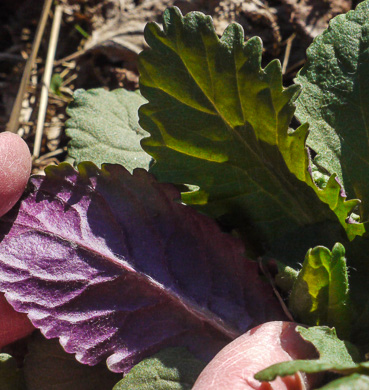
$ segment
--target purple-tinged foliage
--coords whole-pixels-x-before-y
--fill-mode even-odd
[[[58,337],[67,352],[74,353],[79,361],[92,365],[107,357],[110,370],[118,372],[126,372],[142,359],[167,346],[186,346],[198,356],[207,360],[229,341],[259,323],[284,317],[270,287],[259,279],[257,265],[243,257],[244,247],[240,241],[222,232],[213,220],[176,201],[181,196],[173,185],[159,183],[147,171],[136,169],[132,175],[119,165],[104,165],[101,170],[91,163],[82,163],[78,173],[68,164],[48,168],[46,176],[34,176],[31,181],[31,188],[17,209],[0,219],[0,288],[17,311],[26,312],[36,327],[40,328],[47,338]]]

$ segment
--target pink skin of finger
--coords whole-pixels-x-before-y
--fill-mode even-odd
[[[26,143],[19,135],[8,132],[0,133],[0,217],[7,213],[16,203],[23,193],[28,181],[31,172],[32,164],[32,160],[30,152]]]
[[[31,172],[32,162],[31,155],[27,145],[19,135],[8,132],[0,133],[0,217],[4,215],[15,205],[22,195],[27,184]],[[4,294],[0,292],[0,348],[20,339],[30,334],[35,329],[26,315],[15,311],[5,298]]]
[[[318,355],[314,347],[303,339],[295,330],[297,323],[277,321],[260,325],[252,329],[229,344],[217,354],[214,358],[205,368],[198,378],[192,390],[310,390],[320,382],[321,375],[308,375],[301,373],[281,378],[277,377],[273,382],[260,382],[253,378],[255,373],[269,366],[280,362],[298,359],[316,359]]]
[[[27,336],[31,334],[35,329],[26,314],[20,313],[15,311],[11,305],[7,301],[3,293],[0,293],[0,348]]]

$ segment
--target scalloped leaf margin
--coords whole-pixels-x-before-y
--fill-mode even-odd
[[[135,169],[132,175],[120,165],[104,164],[100,170],[92,163],[80,163],[78,172],[68,164],[64,163],[56,167],[47,167],[45,176],[34,176],[31,180],[31,188],[17,209],[0,219],[0,288],[17,311],[26,312],[34,325],[42,330],[47,339],[57,337],[67,352],[75,353],[78,360],[86,364],[93,365],[107,358],[109,368],[115,372],[127,372],[133,365],[163,348],[173,346],[186,346],[202,359],[209,360],[227,343],[255,325],[276,318],[284,319],[284,315],[270,287],[259,278],[257,264],[244,258],[245,249],[241,241],[221,231],[215,222],[192,208],[177,202],[180,194],[174,186],[157,182],[153,176],[142,169]]]
[[[266,235],[273,238],[277,225],[280,232],[294,220],[293,224],[302,226],[304,218],[311,223],[319,222],[319,218],[325,213],[308,188],[312,188],[319,199],[333,211],[351,239],[364,233],[364,226],[349,217],[358,204],[360,200],[346,200],[346,195],[333,174],[325,188],[318,188],[312,179],[306,142],[309,127],[305,124],[293,131],[288,128],[295,110],[294,103],[299,93],[300,87],[296,85],[283,89],[280,61],[272,61],[265,69],[261,68],[262,45],[260,38],[253,38],[245,43],[243,29],[239,24],[230,24],[220,40],[216,35],[211,17],[198,12],[192,12],[183,17],[179,9],[174,7],[165,10],[163,31],[156,23],[149,23],[145,30],[145,38],[151,49],[141,52],[139,62],[141,93],[150,102],[139,109],[140,125],[152,135],[142,140],[141,145],[156,161],[151,170],[161,181],[200,186],[198,191],[182,194],[183,201],[215,216],[237,211],[263,230]],[[309,186],[297,191],[298,185],[289,176],[289,172]],[[294,190],[296,195],[289,199]],[[278,149],[270,149],[270,145]]]

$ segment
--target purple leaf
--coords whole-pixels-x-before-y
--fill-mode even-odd
[[[46,176],[36,176],[31,179],[32,187],[20,207],[0,220],[0,288],[17,311],[27,312],[33,324],[41,330],[47,338],[59,337],[61,343],[67,352],[74,353],[79,361],[92,365],[107,357],[110,370],[117,372],[126,372],[142,359],[168,346],[186,346],[199,357],[208,360],[228,342],[255,325],[273,319],[284,319],[283,315],[270,287],[259,279],[256,263],[244,259],[244,247],[240,241],[222,232],[213,220],[176,201],[181,196],[173,185],[160,184],[146,171],[137,168],[132,175],[119,165],[104,165],[101,170],[91,163],[81,163],[77,172],[68,164],[48,168]]]

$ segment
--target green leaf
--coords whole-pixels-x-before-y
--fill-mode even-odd
[[[334,326],[341,337],[348,337],[350,329],[351,314],[349,295],[348,276],[345,255],[345,249],[341,244],[337,243],[330,252],[327,248],[320,246],[310,249],[307,253],[301,270],[293,286],[291,294],[289,298],[289,308],[300,322],[310,325],[323,325]]]
[[[355,364],[344,342],[337,338],[335,330],[325,326],[317,327],[305,328],[298,326],[296,329],[306,341],[311,342],[316,348],[320,356],[318,360],[297,360],[279,363],[271,366],[259,372],[255,375],[255,379],[262,381],[272,381],[278,376],[285,376],[294,374],[299,371],[310,373],[314,373],[328,370],[338,373],[352,372],[355,370],[362,370],[361,364]]]
[[[365,375],[355,374],[351,374],[353,375],[348,376],[335,380],[324,386],[316,390],[367,390],[369,387],[369,376]]]
[[[310,128],[307,144],[318,153],[314,162],[329,172],[337,174],[349,196],[359,198],[362,202],[360,209],[361,221],[368,221],[369,215],[369,142],[369,1],[364,1],[358,5],[355,11],[351,11],[344,15],[340,15],[331,20],[329,28],[314,40],[307,52],[307,62],[297,77],[297,82],[301,84],[303,88],[302,93],[297,101],[296,117],[302,122],[309,122]]]
[[[26,390],[26,386],[24,381],[23,372],[17,368],[17,364],[15,359],[11,356],[5,353],[0,353],[0,386],[1,390]]]
[[[36,332],[28,344],[28,353],[26,356],[24,364],[24,372],[27,386],[27,390],[48,390],[52,389],[63,390],[111,390],[115,383],[121,378],[121,374],[117,374],[110,372],[105,364],[100,364],[92,367],[79,363],[74,356],[65,352],[59,343],[57,339],[46,339],[41,334]]]
[[[294,284],[296,282],[299,272],[295,270],[295,269],[285,265],[284,263],[278,262],[277,261],[278,269],[278,273],[275,278],[275,282],[278,287],[283,291],[286,293],[290,293]]]
[[[216,217],[228,215],[233,225],[250,226],[250,233],[268,240],[273,240],[301,227],[329,219],[336,220],[335,216],[319,199],[328,204],[345,228],[358,229],[361,225],[347,224],[346,219],[359,201],[346,202],[333,175],[324,189],[319,189],[312,180],[309,170],[309,158],[305,146],[307,126],[303,125],[293,132],[288,127],[295,111],[294,102],[299,92],[298,85],[283,89],[281,67],[279,61],[272,61],[265,69],[261,68],[262,42],[257,36],[244,43],[244,32],[239,24],[230,24],[220,40],[217,36],[210,17],[198,12],[192,12],[183,17],[176,7],[165,10],[163,32],[156,23],[147,24],[145,31],[145,38],[151,49],[140,53],[139,63],[141,92],[150,102],[141,107],[139,113],[141,126],[152,135],[141,141],[142,147],[157,161],[151,170],[161,181],[199,186],[200,190],[182,194],[183,201],[196,206],[202,211]]]
[[[191,390],[197,378],[206,365],[195,357],[184,348],[169,348],[163,350],[151,357],[144,360],[133,368],[125,377],[124,379],[117,383],[113,390],[130,390],[134,389],[147,390]]]
[[[62,94],[60,90],[60,86],[61,87],[63,83],[63,79],[59,73],[57,73],[53,75],[50,82],[50,90],[55,94],[59,96],[63,95]]]
[[[138,117],[137,113],[139,106],[146,101],[139,93],[118,89],[110,92],[103,89],[84,90],[80,89],[74,93],[74,100],[68,107],[67,112],[71,118],[66,122],[67,128],[66,133],[71,139],[68,146],[69,157],[74,159],[77,166],[81,161],[91,161],[100,167],[102,163],[118,163],[130,171],[137,167],[148,169],[151,158],[142,149],[140,145],[141,138],[148,134],[138,126]]]

